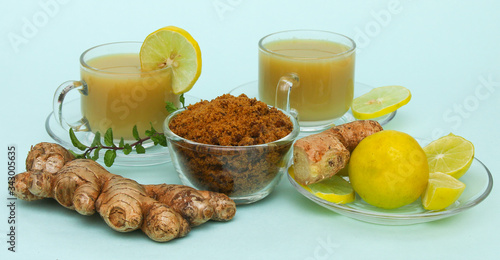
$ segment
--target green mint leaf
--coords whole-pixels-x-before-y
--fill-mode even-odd
[[[123,151],[124,154],[127,155],[131,153],[132,152],[132,148],[130,144],[124,144]]]
[[[95,134],[93,141],[91,145],[91,147],[97,147],[102,146],[100,138],[101,138],[100,132],[98,130]]]
[[[114,162],[117,155],[116,152],[116,150],[107,150],[105,153],[104,158],[104,162],[107,167],[108,167],[112,166]]]
[[[137,140],[139,141],[140,139],[139,134],[137,128],[136,124],[135,126],[134,124],[133,131],[133,137]]]
[[[83,159],[85,158],[84,154],[78,154],[71,150],[67,150],[76,158],[74,159]]]
[[[155,135],[151,137],[151,139],[154,143],[155,145],[159,145],[158,144],[165,147],[167,146],[166,136],[160,133],[156,133]]]
[[[114,147],[115,145],[113,141],[114,140],[113,137],[113,132],[111,128],[108,128],[104,136],[104,142],[107,146]]]
[[[168,113],[172,113],[176,111],[177,109],[178,111],[178,109],[173,102],[167,101],[166,104],[166,109]]]
[[[150,123],[151,128],[151,132],[153,133],[157,133],[157,132],[152,123]]]
[[[182,106],[182,108],[185,108],[185,100],[184,93],[179,96],[179,101],[181,102]]]
[[[146,152],[144,147],[140,144],[138,144],[135,146],[137,154],[144,154]]]
[[[150,130],[146,130],[145,132],[146,136],[151,137],[157,133],[157,132],[153,126],[152,122],[151,124],[150,122],[151,128]]]
[[[89,159],[95,160],[93,161],[97,161],[99,158],[99,153],[101,149],[101,147],[98,147],[100,148],[96,148],[94,151],[94,152],[93,156]]]
[[[120,140],[119,144],[119,148],[124,148],[125,142],[124,144],[124,140],[123,136]]]
[[[155,146],[156,145],[158,144],[158,138],[157,140],[156,135],[152,135],[154,136],[151,136],[150,140],[152,140]]]
[[[73,146],[82,151],[86,150],[88,147],[81,143],[77,138],[72,128],[70,128],[69,131],[70,138]]]

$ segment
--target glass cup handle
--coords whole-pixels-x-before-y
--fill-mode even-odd
[[[69,123],[63,115],[64,100],[67,94],[72,90],[79,90],[80,94],[87,95],[88,92],[86,83],[83,81],[74,81],[70,80],[63,83],[58,87],[54,95],[53,102],[53,112],[56,122],[60,124],[64,128],[68,127],[73,128],[74,131],[90,131],[88,123],[86,119],[82,117],[73,123]]]
[[[293,88],[298,88],[300,83],[298,75],[294,73],[290,73],[281,77],[277,85],[276,89],[275,102],[275,106],[288,112],[295,116],[297,118],[298,114],[297,111],[290,106],[290,94]]]

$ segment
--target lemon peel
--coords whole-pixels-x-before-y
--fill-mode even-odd
[[[304,185],[300,184],[304,189],[318,197],[327,201],[335,203],[344,204],[353,202],[355,199],[355,193],[350,183],[338,175],[335,175],[318,183],[308,185]],[[294,178],[294,169],[292,165],[288,170],[290,175]]]
[[[451,133],[448,135],[440,138],[432,142],[423,148],[427,158],[430,172],[438,172],[445,173],[458,179],[465,174],[471,165],[474,157],[474,146],[471,142],[460,136]]]
[[[186,30],[173,26],[168,26],[159,29],[148,35],[141,46],[140,54],[141,69],[146,72],[165,68],[170,69],[172,74],[172,89],[174,94],[181,94],[190,90],[198,79],[201,73],[202,60],[200,47],[196,41]]]
[[[466,185],[460,181],[453,177],[444,173],[436,172],[429,174],[429,179],[427,187],[422,197],[422,206],[427,210],[442,210],[448,207],[458,200],[461,195],[465,189]]]
[[[406,87],[395,85],[390,86],[377,87],[367,93],[354,99],[351,108],[354,117],[361,120],[376,118],[393,112],[405,105],[411,100],[411,93]]]
[[[388,209],[392,209],[401,207],[411,203],[420,198],[427,185],[429,171],[426,156],[423,150],[417,141],[412,137],[405,133],[393,130],[383,130],[367,137],[361,141],[352,153],[348,168],[349,178],[353,188],[358,195],[366,202],[371,205],[381,208]]]

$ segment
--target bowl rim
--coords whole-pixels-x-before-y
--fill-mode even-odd
[[[208,144],[201,143],[190,140],[182,137],[176,134],[169,128],[169,124],[172,119],[187,109],[188,108],[181,108],[169,114],[164,121],[163,126],[164,134],[168,140],[175,141],[182,141],[186,143],[191,145],[202,146],[209,148],[221,149],[222,150],[228,149],[233,150],[243,150],[262,147],[283,145],[284,144],[293,142],[298,136],[300,132],[300,127],[296,117],[290,113],[282,109],[270,105],[266,105],[270,108],[275,108],[285,114],[291,121],[293,125],[293,129],[289,134],[282,138],[268,143],[255,145],[239,146],[228,146]]]

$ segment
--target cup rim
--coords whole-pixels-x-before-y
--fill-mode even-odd
[[[289,134],[282,138],[269,143],[253,145],[241,146],[228,146],[208,144],[201,143],[190,140],[182,137],[176,134],[170,129],[169,124],[172,119],[179,114],[186,110],[188,108],[182,108],[169,114],[163,123],[164,133],[168,140],[182,141],[190,145],[202,146],[213,149],[226,150],[241,150],[254,148],[265,147],[272,145],[280,145],[283,143],[293,142],[298,136],[300,132],[300,127],[298,122],[296,118],[291,114],[280,108],[274,107],[275,108],[284,113],[292,121],[293,127],[292,131]],[[268,109],[274,106],[268,105]]]
[[[356,49],[356,42],[351,38],[343,34],[338,33],[324,30],[297,29],[295,30],[286,30],[272,33],[265,36],[260,39],[258,43],[259,49],[260,50],[266,53],[287,58],[306,60],[317,60],[337,58],[338,57],[353,53]],[[293,56],[274,52],[268,49],[263,45],[263,41],[272,36],[280,34],[289,33],[293,32],[319,33],[329,34],[342,37],[351,43],[351,45],[349,49],[343,52],[338,53],[323,57],[309,57]]]
[[[101,73],[117,75],[140,75],[146,73],[150,74],[165,71],[169,69],[168,67],[162,68],[155,70],[144,72],[141,71],[136,73],[126,72],[118,72],[99,69],[89,65],[85,60],[85,56],[90,52],[98,48],[106,47],[107,46],[127,44],[136,44],[140,46],[142,46],[143,42],[137,41],[121,41],[119,42],[112,42],[100,44],[87,49],[80,56],[79,60],[82,67],[89,70]],[[139,54],[139,52],[136,53]],[[140,47],[139,50],[140,52]],[[122,52],[125,53],[127,52]],[[99,55],[102,56],[104,55]]]

